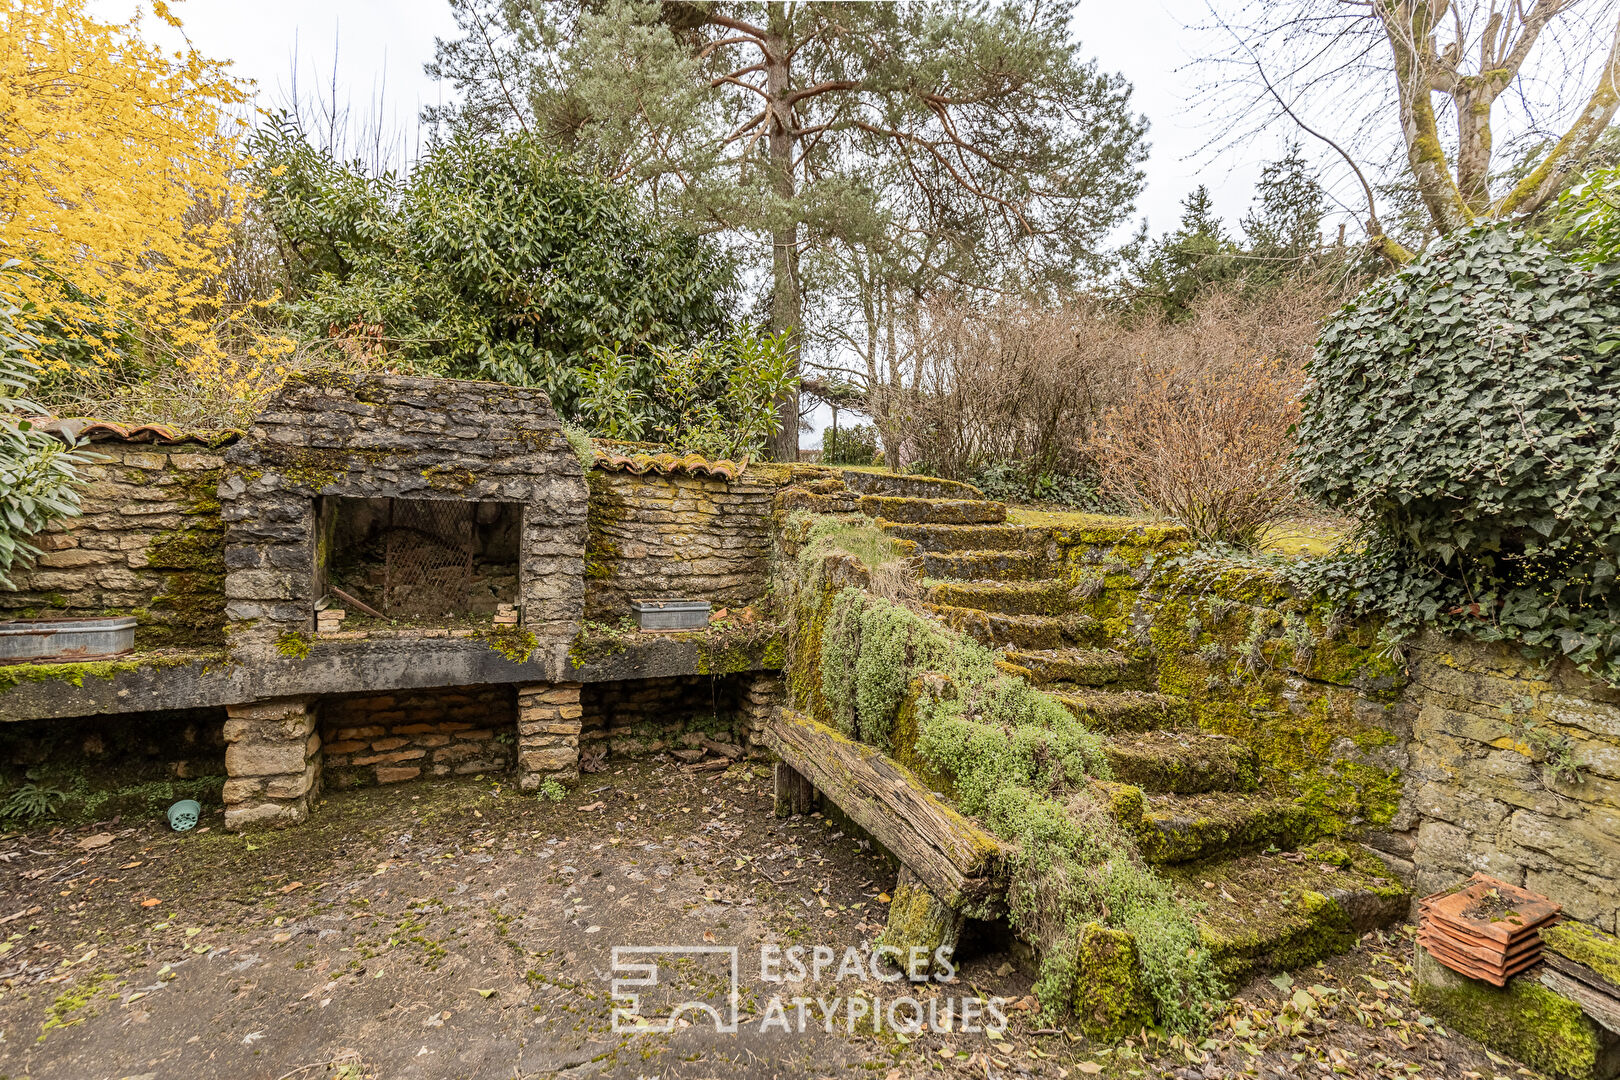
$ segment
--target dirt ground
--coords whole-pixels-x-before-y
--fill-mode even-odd
[[[159,823],[119,823],[0,836],[0,1078],[241,1080],[568,1077],[1080,1077],[1370,1076],[1474,1079],[1533,1075],[1443,1031],[1409,1003],[1406,933],[1371,936],[1348,958],[1247,986],[1208,1039],[1194,1043],[1148,1035],[1121,1047],[1095,1047],[1036,1018],[1028,977],[996,950],[962,959],[954,982],[918,987],[856,972],[882,922],[895,874],[887,862],[827,818],[774,819],[768,768],[745,763],[720,774],[647,761],[588,776],[564,801],[550,802],[489,779],[404,785],[328,796],[304,828],[247,838],[224,833],[216,814],[197,832],[176,835]],[[729,945],[738,947],[738,1030],[718,1033],[712,1018],[689,1008],[668,1031],[614,1031],[612,983],[656,964],[660,984],[640,988],[636,1011],[654,1025],[681,999],[708,1004],[728,1023]],[[822,981],[784,983],[797,945],[808,969],[824,946]],[[903,1029],[920,1008],[950,1030],[906,1034],[883,1015],[904,996],[892,1016]],[[614,967],[614,947],[673,946],[685,952],[633,955]],[[994,1038],[992,1003],[1009,1021]]]

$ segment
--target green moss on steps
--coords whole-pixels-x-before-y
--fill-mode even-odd
[[[1073,1011],[1086,1038],[1106,1043],[1114,1043],[1151,1025],[1153,1021],[1152,1002],[1141,983],[1139,958],[1135,941],[1130,934],[1093,923],[1086,926],[1079,936]]]
[[[149,653],[134,653],[112,660],[35,664],[17,664],[0,667],[0,695],[25,683],[63,681],[82,687],[86,679],[109,679],[146,669],[170,668],[200,662],[214,662],[224,659],[224,653],[208,651],[164,651]]]

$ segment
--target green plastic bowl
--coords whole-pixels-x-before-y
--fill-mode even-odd
[[[200,804],[195,800],[188,799],[177,801],[167,810],[167,820],[173,830],[178,831],[187,831],[195,827],[199,821],[201,810]]]

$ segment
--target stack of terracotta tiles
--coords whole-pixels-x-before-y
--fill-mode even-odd
[[[1421,921],[1417,941],[1437,961],[1462,974],[1501,986],[1514,976],[1536,964],[1541,958],[1542,942],[1539,931],[1560,921],[1561,906],[1548,899],[1477,872],[1465,887],[1428,896],[1419,902]]]

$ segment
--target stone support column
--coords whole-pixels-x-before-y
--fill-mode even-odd
[[[524,685],[518,688],[518,771],[522,790],[533,791],[549,778],[568,783],[579,778],[580,741],[582,710],[580,700],[581,684],[574,683]]]
[[[232,830],[282,827],[306,820],[312,799],[318,794],[322,762],[321,743],[312,699],[302,697],[273,699],[229,707],[225,727],[227,780],[224,786],[225,826]]]
[[[763,741],[763,729],[783,700],[784,685],[781,675],[776,672],[763,672],[753,675],[744,688],[740,700],[738,737],[751,758],[766,759],[771,755]]]

